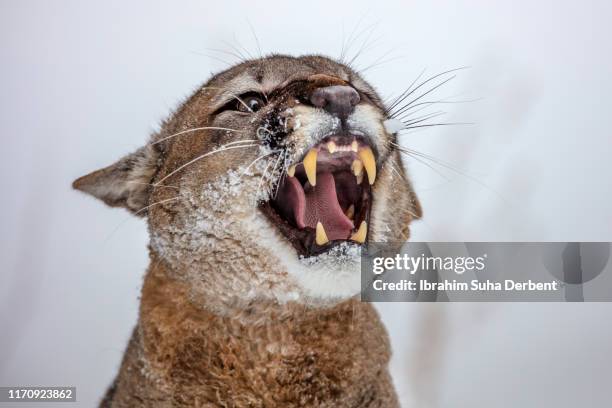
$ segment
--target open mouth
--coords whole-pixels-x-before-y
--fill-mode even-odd
[[[363,138],[356,136],[329,136],[311,148],[300,162],[289,167],[286,177],[282,178],[276,196],[261,205],[261,209],[291,243],[300,255],[309,256],[320,254],[343,242],[351,242],[362,244],[368,239],[368,225],[372,200],[371,187],[376,178],[376,161],[371,147]]]

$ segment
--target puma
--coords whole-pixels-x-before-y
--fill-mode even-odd
[[[122,207],[148,220],[150,264],[144,280],[138,320],[116,379],[102,401],[101,407],[395,407],[399,405],[388,370],[390,348],[387,333],[372,305],[360,302],[360,250],[370,242],[403,242],[408,239],[410,221],[421,217],[421,209],[395,144],[396,136],[383,125],[391,117],[375,90],[348,66],[322,56],[295,57],[275,55],[240,63],[216,75],[185,100],[143,147],[112,165],[77,179],[73,187],[100,199],[110,206]]]

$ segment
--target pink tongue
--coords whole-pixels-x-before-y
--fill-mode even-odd
[[[353,227],[353,223],[343,212],[337,197],[334,178],[331,173],[318,173],[317,178],[317,183],[315,187],[311,187],[307,182],[306,193],[296,177],[288,177],[282,188],[284,198],[280,204],[282,211],[288,216],[293,215],[296,223],[299,228],[309,227],[316,230],[317,222],[321,222],[329,240],[348,239]]]
[[[334,178],[331,173],[319,173],[317,176],[317,182],[315,187],[306,187],[305,202],[304,224],[309,227],[316,228],[317,222],[321,222],[329,240],[348,239],[354,223],[344,214],[337,198]]]

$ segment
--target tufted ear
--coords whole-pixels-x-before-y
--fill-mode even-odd
[[[158,169],[159,153],[154,147],[147,145],[124,157],[114,164],[79,178],[72,183],[73,188],[89,194],[103,201],[108,205],[114,207],[122,207],[141,216],[145,213],[138,212],[148,204],[152,180]]]

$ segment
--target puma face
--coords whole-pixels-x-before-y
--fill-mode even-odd
[[[148,218],[152,252],[169,266],[173,274],[189,283],[194,299],[226,305],[245,304],[259,298],[325,304],[355,295],[360,289],[360,250],[370,242],[404,242],[408,237],[410,220],[421,216],[419,204],[404,171],[399,152],[392,147],[396,137],[385,129],[386,110],[374,89],[349,67],[325,57],[313,56],[296,57],[271,56],[241,63],[215,76],[188,98],[143,148],[112,165],[75,181],[75,188],[90,193],[113,206],[121,206]]]

